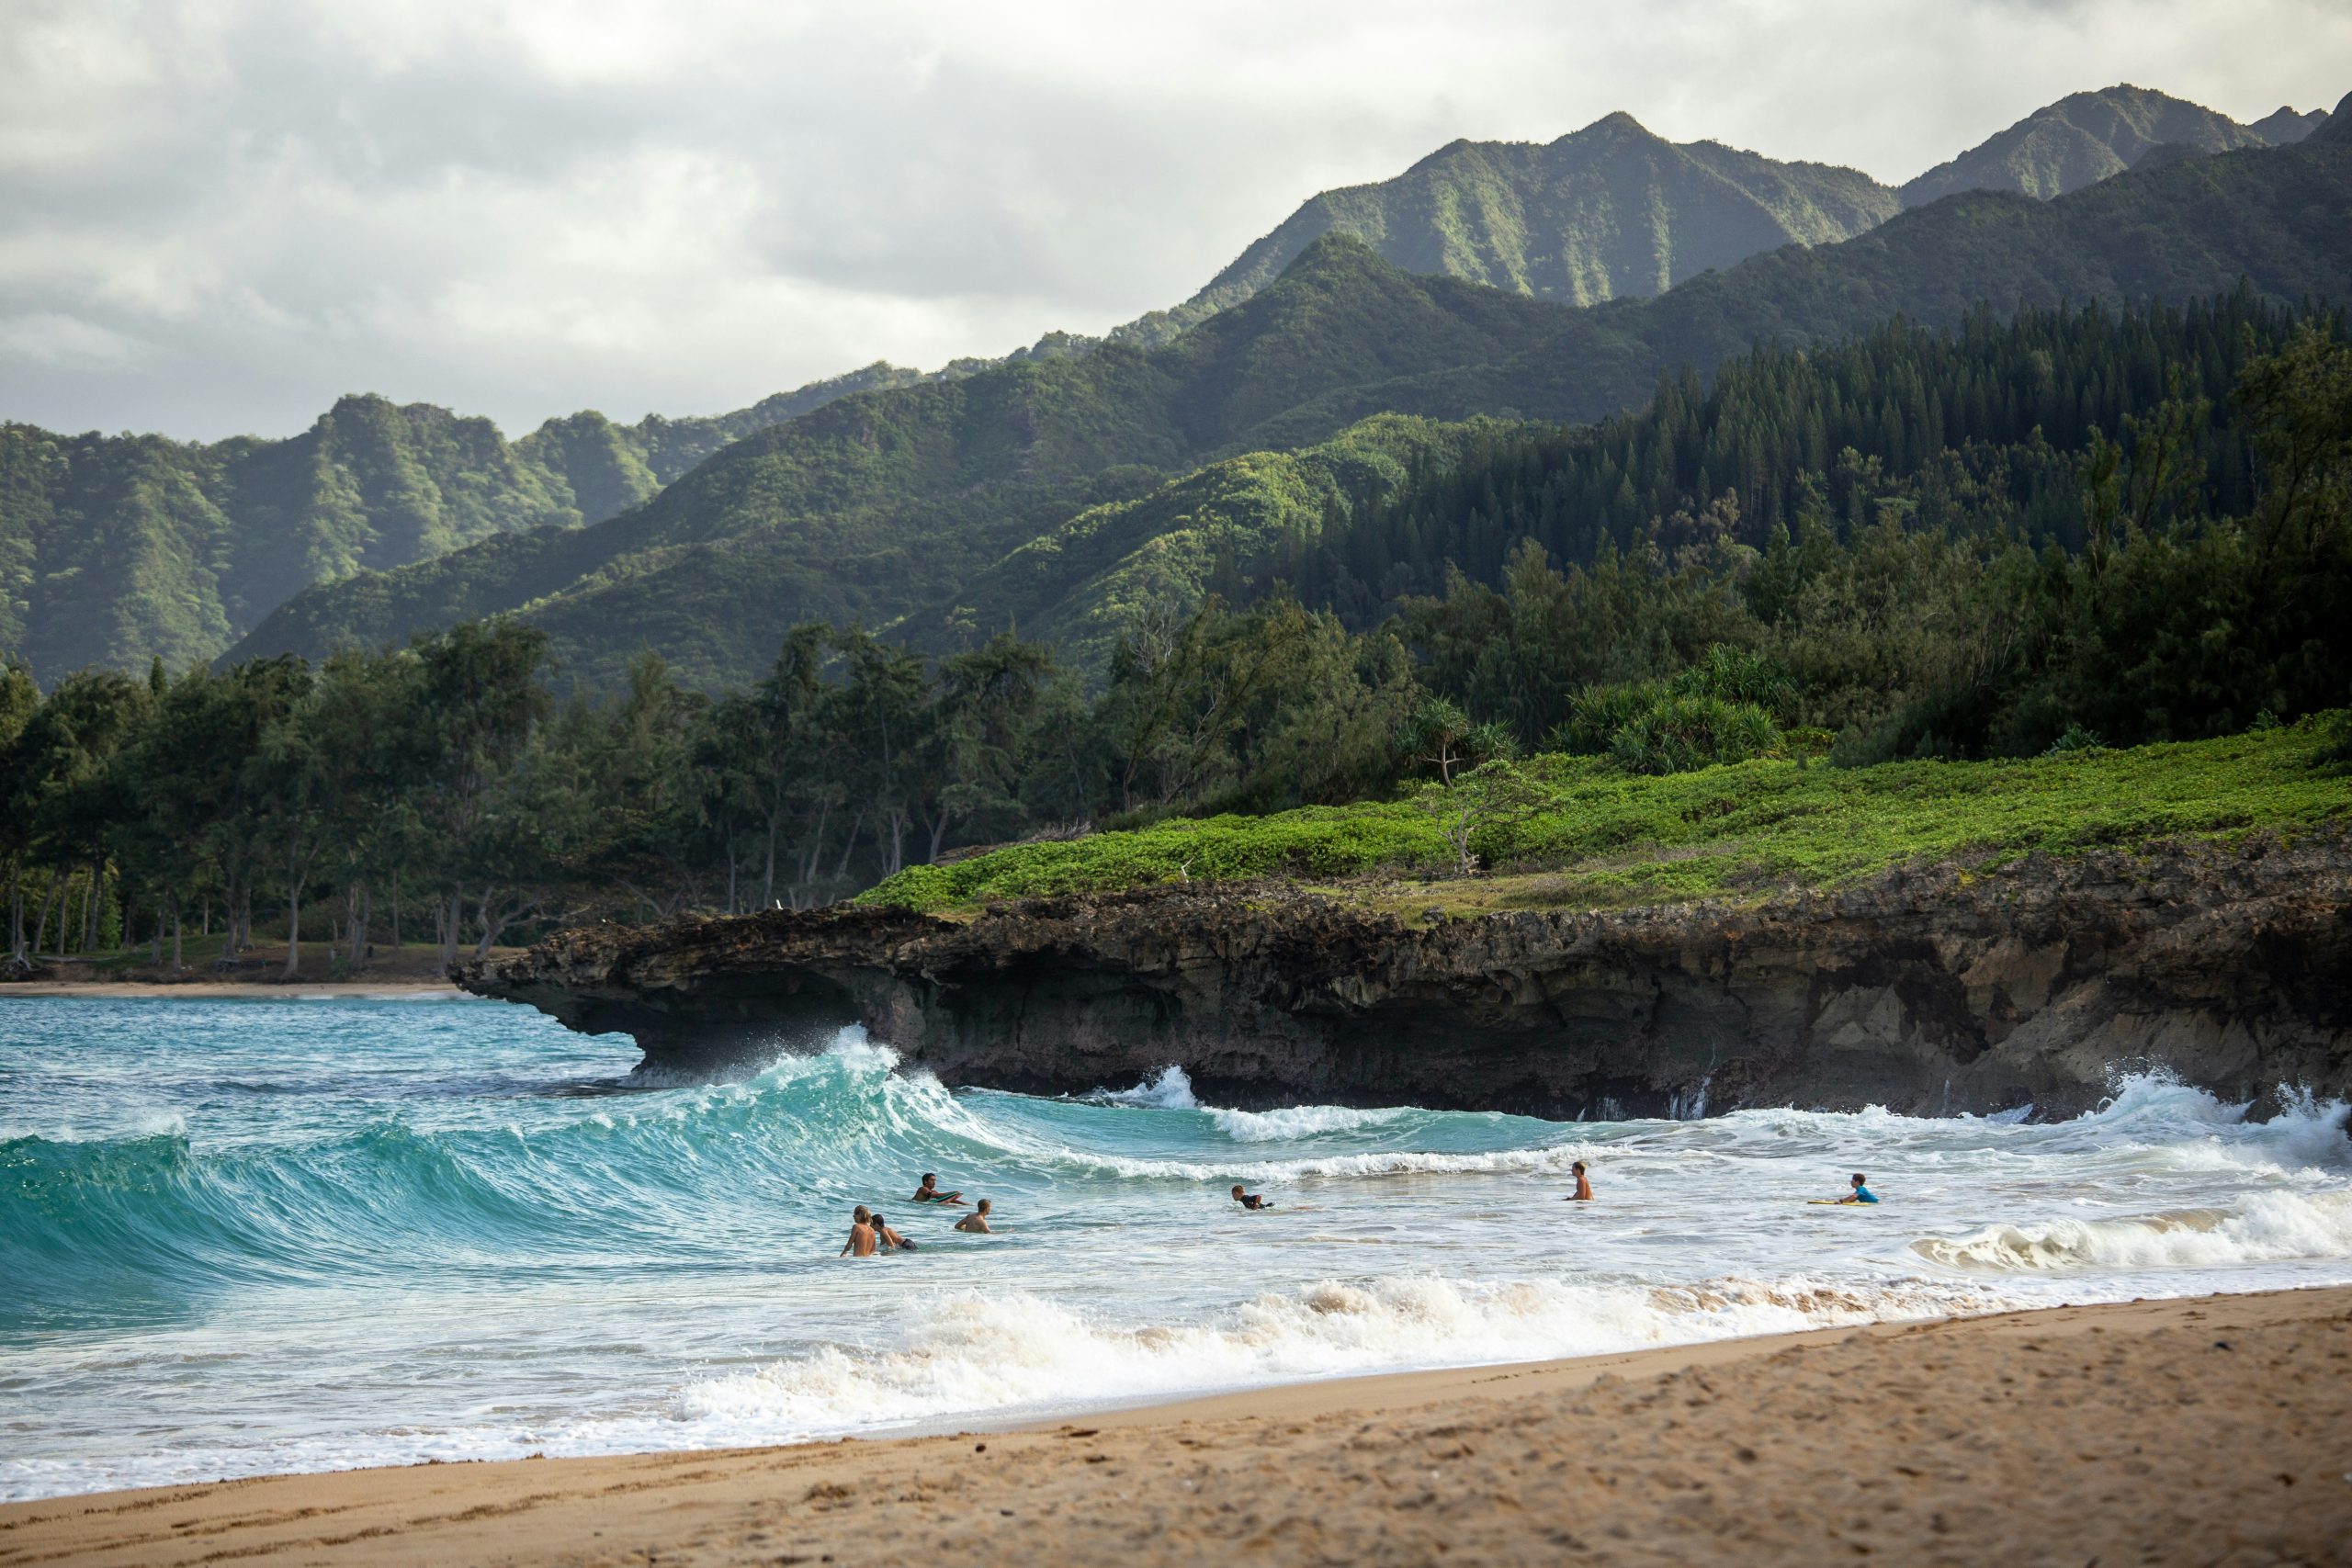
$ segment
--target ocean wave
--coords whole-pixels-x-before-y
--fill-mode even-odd
[[[1172,1064],[1133,1089],[1119,1090],[1098,1089],[1084,1098],[1091,1102],[1157,1110],[1201,1110],[1186,1070]]]
[[[1427,1117],[1428,1113],[1413,1108],[1366,1109],[1325,1105],[1311,1105],[1257,1112],[1216,1108],[1209,1112],[1217,1128],[1237,1143],[1290,1142],[1336,1134],[1347,1134],[1390,1127]]]
[[[876,1423],[901,1424],[988,1412],[1042,1412],[1099,1404],[1106,1390],[1138,1399],[1374,1371],[1550,1359],[1843,1325],[2002,1310],[2011,1300],[1986,1289],[1915,1280],[1870,1285],[1722,1279],[1690,1286],[1589,1285],[1554,1281],[1476,1282],[1427,1275],[1355,1281],[1326,1280],[1292,1291],[1262,1293],[1211,1323],[1116,1325],[1030,1293],[950,1292],[910,1306],[910,1343],[888,1350],[837,1347],[694,1384],[680,1394],[679,1416],[728,1428],[824,1432]]]
[[[2251,1194],[2237,1210],[2187,1209],[2130,1218],[2064,1218],[2025,1225],[1996,1225],[1955,1238],[1927,1237],[1911,1244],[1917,1255],[1945,1267],[1974,1272],[2042,1272],[2070,1269],[2211,1269],[2299,1260],[2352,1258],[2352,1193],[2274,1191]]]

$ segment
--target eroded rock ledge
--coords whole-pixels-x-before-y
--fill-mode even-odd
[[[2352,848],[2337,831],[2290,844],[2188,845],[2028,861],[1995,872],[1901,871],[1831,893],[1642,908],[1506,913],[1421,923],[1276,884],[1201,885],[1001,905],[968,921],[851,908],[567,931],[516,956],[461,967],[467,990],[536,1005],[577,1030],[631,1033],[652,1062],[688,1065],[826,1036],[854,1020],[945,1082],[1051,1093],[1132,1084],[1170,1064],[1183,1066],[1204,1100],[1244,1107],[1307,1102],[1486,1109],[1567,1117],[1769,1105],[1979,1113],[2025,1103],[2065,1114],[2098,1101],[2118,1066],[2159,1066],[2228,1098],[2268,1102],[2283,1084],[2343,1096],[2352,1083]]]

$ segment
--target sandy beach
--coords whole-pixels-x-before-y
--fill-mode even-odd
[[[0,1564],[362,1563],[736,1564],[944,1562],[1515,1562],[2323,1563],[2352,1551],[2352,1287],[2041,1311],[1969,1320],[1832,1331],[1561,1362],[1351,1380],[1274,1389],[1008,1431],[607,1459],[422,1466],[81,1496],[0,1506]]]

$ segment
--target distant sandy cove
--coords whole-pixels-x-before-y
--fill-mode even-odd
[[[2341,1564],[2352,1551],[2352,1287],[2045,1311],[1809,1334],[1566,1361],[1295,1385],[1012,1431],[615,1458],[423,1466],[156,1489],[0,1506],[0,1564],[650,1564],[1503,1563]]]

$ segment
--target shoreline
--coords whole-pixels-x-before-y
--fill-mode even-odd
[[[1655,1562],[1690,1557],[1792,1562],[1889,1551],[1902,1560],[1963,1563],[2046,1559],[2328,1561],[2352,1529],[2344,1431],[2352,1416],[2352,1285],[1858,1325],[1551,1361],[1323,1380],[949,1435],[839,1439],[780,1447],[415,1465],[81,1495],[0,1506],[0,1562],[190,1563],[231,1558],[330,1563],[904,1562],[1426,1561],[1442,1551],[1483,1562]]]
[[[15,998],[109,999],[329,999],[341,998],[397,999],[422,997],[473,999],[451,981],[395,979],[378,980],[314,981],[298,980],[278,982],[187,980],[183,981],[26,981],[0,983],[0,1000]]]

